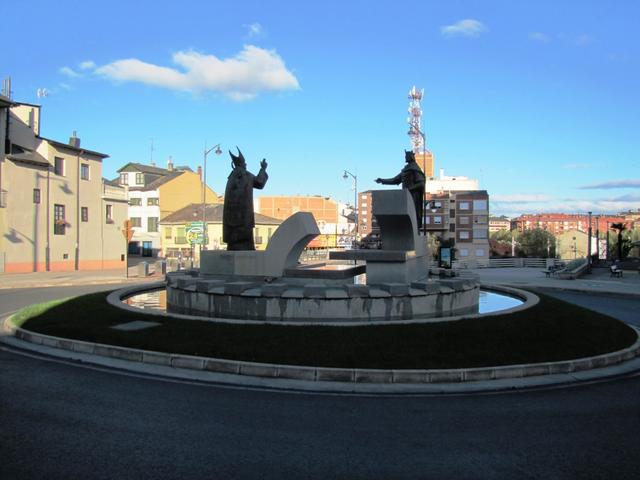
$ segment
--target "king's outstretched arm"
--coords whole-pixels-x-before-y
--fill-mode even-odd
[[[402,179],[401,174],[399,174],[394,177],[388,179],[378,178],[375,181],[380,184],[389,185],[397,185],[401,183],[402,183]]]

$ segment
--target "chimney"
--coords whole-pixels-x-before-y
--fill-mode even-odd
[[[172,156],[169,156],[169,158],[167,164],[167,170],[172,171],[174,170],[174,165],[172,160]]]
[[[201,181],[202,179],[202,167],[200,166],[197,167],[197,172],[200,179]]]
[[[76,148],[80,148],[80,138],[76,136],[76,131],[73,131],[73,133],[69,140],[69,145]]]

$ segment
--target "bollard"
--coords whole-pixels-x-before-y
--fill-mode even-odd
[[[167,262],[164,260],[160,260],[155,262],[155,274],[158,275],[166,275],[167,271]]]
[[[138,262],[137,269],[138,277],[147,277],[149,274],[149,263],[144,261],[139,263]]]

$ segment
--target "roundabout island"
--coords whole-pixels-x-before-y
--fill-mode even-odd
[[[118,368],[137,369],[152,366],[167,376],[185,376],[213,383],[255,385],[289,389],[354,392],[432,393],[497,390],[572,383],[619,374],[640,352],[640,341],[636,329],[611,317],[540,294],[502,286],[483,285],[483,289],[492,290],[519,300],[519,305],[488,313],[479,313],[480,281],[474,276],[458,277],[455,271],[429,268],[427,238],[419,233],[417,212],[409,189],[373,191],[374,214],[380,228],[382,249],[333,252],[330,258],[349,263],[300,265],[300,253],[319,232],[312,214],[300,212],[288,218],[276,231],[265,251],[252,250],[252,224],[224,227],[231,250],[202,252],[201,269],[168,273],[166,281],[28,307],[7,320],[6,326],[13,335],[26,342],[65,351],[68,356],[90,362],[105,358],[118,362]],[[149,311],[126,305],[127,297],[159,289],[166,290],[166,311]],[[263,161],[261,186],[267,180]]]

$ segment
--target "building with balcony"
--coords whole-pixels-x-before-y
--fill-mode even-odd
[[[128,214],[134,233],[129,245],[129,253],[134,255],[157,256],[162,249],[162,239],[159,227],[160,220],[190,204],[203,201],[203,183],[201,177],[201,172],[195,173],[188,167],[174,167],[173,162],[169,160],[166,169],[138,163],[129,163],[118,170],[119,176],[117,180],[120,185],[127,186],[129,205]],[[215,192],[207,186],[206,191],[206,203],[219,204],[220,200]]]
[[[525,214],[511,220],[511,228],[521,231],[539,228],[548,231],[557,237],[565,232],[576,230],[583,232],[588,232],[589,226],[589,216],[586,214],[542,213],[538,214]],[[626,223],[629,229],[634,228],[634,222],[622,215],[615,216],[611,215],[591,215],[591,225],[593,234],[597,231],[606,232],[612,223]]]
[[[126,189],[102,179],[102,162],[108,155],[82,147],[79,138],[74,134],[66,144],[40,135],[40,106],[11,100],[0,96],[0,127],[2,147],[0,159],[0,273],[83,270],[125,268],[125,241],[121,230],[126,217]]]
[[[491,233],[496,232],[502,230],[511,231],[511,222],[509,218],[505,216],[501,216],[499,217],[489,217],[489,232]]]

